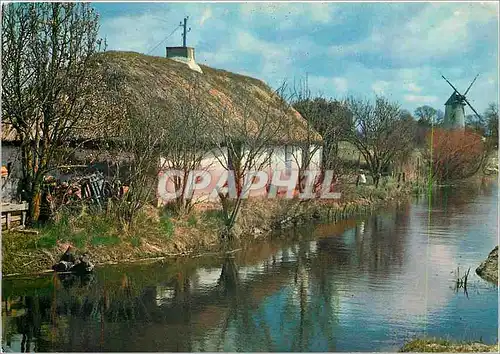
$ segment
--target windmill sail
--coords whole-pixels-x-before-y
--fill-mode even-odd
[[[467,100],[466,95],[469,91],[479,75],[477,75],[474,79],[469,86],[463,95],[459,92],[453,84],[442,74],[442,78],[452,87],[454,91],[445,104],[445,109],[444,126],[449,129],[463,129],[465,126],[465,111],[464,109],[465,105],[468,105],[478,118],[481,118],[477,111],[473,108],[469,101]]]

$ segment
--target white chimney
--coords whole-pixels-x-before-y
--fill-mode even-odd
[[[200,73],[203,73],[199,65],[195,61],[195,52],[194,48],[190,47],[166,47],[166,57],[179,62],[187,64],[190,69]]]

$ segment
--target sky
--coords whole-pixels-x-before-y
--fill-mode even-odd
[[[351,95],[372,100],[377,95],[385,96],[412,112],[417,106],[428,105],[443,110],[445,102],[453,91],[440,75],[445,76],[463,93],[477,74],[478,78],[466,97],[477,110],[482,113],[491,101],[498,104],[498,2],[450,3],[190,3],[94,3],[93,6],[100,15],[100,35],[107,40],[108,50],[133,51],[151,55],[165,56],[165,46],[182,46],[180,22],[189,15],[187,45],[195,47],[197,63],[254,77],[262,80],[275,89],[285,82],[292,87],[307,78],[308,86],[312,94],[330,98],[343,98]],[[466,107],[466,114],[473,113]]]

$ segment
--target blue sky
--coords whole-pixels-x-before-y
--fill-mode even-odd
[[[444,110],[444,103],[453,91],[440,76],[442,72],[461,92],[465,90],[476,74],[480,76],[468,95],[469,101],[482,113],[490,101],[498,104],[498,2],[470,3],[92,3],[101,16],[101,36],[107,39],[109,50],[123,50],[147,53],[172,32],[184,16],[189,16],[188,46],[196,47],[196,58],[198,63],[256,77],[276,88],[285,80],[292,85],[307,75],[310,91],[328,97],[340,98],[351,95],[372,99],[376,94],[386,96],[400,103],[402,107],[412,111],[418,106],[427,104]],[[165,46],[182,46],[180,29],[149,54],[165,56]]]

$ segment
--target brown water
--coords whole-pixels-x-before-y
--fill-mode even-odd
[[[433,198],[430,214],[427,197],[372,216],[350,220],[334,225],[311,226],[294,232],[289,242],[277,240],[260,243],[229,258],[203,258],[156,264],[99,268],[92,277],[63,279],[51,276],[38,278],[3,280],[3,347],[16,351],[289,351],[378,351],[397,350],[406,341],[416,336],[435,336],[458,340],[483,340],[486,344],[498,341],[498,288],[479,278],[473,271],[497,243],[498,185],[492,182],[464,189],[440,190]],[[454,288],[457,270],[462,274],[470,267],[471,271],[466,292]]]

